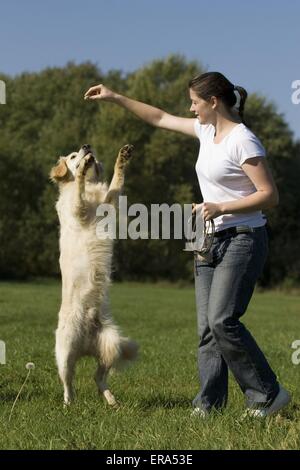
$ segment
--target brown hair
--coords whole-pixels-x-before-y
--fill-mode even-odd
[[[189,87],[201,98],[207,101],[209,101],[212,96],[219,97],[228,108],[232,108],[236,104],[237,100],[234,90],[238,91],[241,97],[238,112],[243,121],[243,115],[245,103],[248,95],[246,90],[242,87],[233,85],[224,75],[218,72],[209,72],[202,74],[195,77],[189,81]]]

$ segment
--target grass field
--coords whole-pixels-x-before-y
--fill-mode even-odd
[[[7,364],[0,366],[0,449],[129,449],[300,449],[300,365],[293,365],[291,343],[300,337],[300,297],[276,292],[255,293],[244,320],[267,355],[280,380],[293,393],[293,402],[281,415],[261,421],[251,419],[241,421],[244,399],[234,380],[230,378],[230,395],[227,409],[222,415],[215,413],[205,420],[190,418],[191,402],[198,389],[196,361],[197,339],[193,288],[184,288],[151,284],[115,284],[111,292],[111,302],[114,315],[124,332],[140,343],[140,359],[123,373],[113,375],[110,379],[111,389],[122,404],[119,410],[112,410],[98,397],[93,379],[95,365],[93,359],[84,359],[79,363],[76,376],[76,401],[68,410],[62,407],[62,388],[58,380],[54,357],[54,333],[60,300],[60,283],[53,281],[37,281],[33,283],[0,283],[0,340],[5,341],[7,349]],[[10,421],[9,416],[15,398],[26,376],[25,364],[32,360],[36,365],[17,402]]]

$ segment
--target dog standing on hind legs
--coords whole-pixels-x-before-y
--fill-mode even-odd
[[[117,402],[107,385],[107,375],[111,369],[135,359],[137,352],[137,344],[128,338],[122,336],[110,313],[108,298],[108,290],[110,282],[113,242],[110,238],[100,239],[96,233],[97,219],[96,215],[97,207],[103,203],[117,205],[119,196],[124,184],[124,172],[132,152],[132,146],[126,145],[120,150],[115,164],[113,177],[110,185],[101,182],[102,176],[102,166],[95,158],[88,144],[82,146],[80,150],[60,159],[55,167],[51,169],[50,178],[59,185],[59,196],[56,206],[60,223],[60,265],[62,277],[62,300],[56,334],[56,358],[59,375],[64,387],[64,404],[69,405],[74,397],[73,388],[73,381],[76,363],[81,356],[94,356],[98,364],[95,378],[98,389],[103,395],[109,405],[115,406]]]

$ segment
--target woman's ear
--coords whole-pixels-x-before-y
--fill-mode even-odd
[[[212,96],[211,99],[211,103],[212,109],[215,109],[218,104],[218,98],[214,96]]]
[[[54,166],[51,170],[50,174],[50,178],[55,182],[57,182],[61,181],[66,177],[68,170],[67,164],[66,163],[64,157],[60,157],[59,161],[56,166]]]

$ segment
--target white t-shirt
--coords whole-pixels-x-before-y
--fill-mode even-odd
[[[242,123],[238,124],[226,135],[219,144],[214,143],[215,126],[211,125],[202,125],[197,119],[194,126],[196,134],[200,141],[200,147],[198,159],[195,167],[201,191],[203,198],[203,202],[211,202],[218,203],[241,199],[255,192],[256,189],[252,182],[243,170],[241,166],[247,159],[254,157],[265,157],[266,153],[264,148],[259,140],[253,133],[253,132]],[[260,210],[249,213],[239,213],[222,215],[214,219],[216,231],[239,225],[247,225],[253,227],[257,227],[265,225],[266,219]]]

